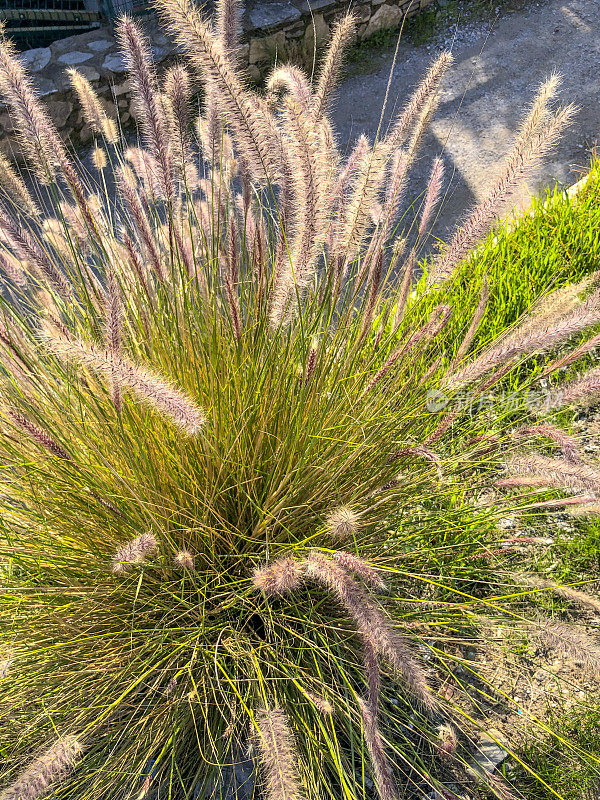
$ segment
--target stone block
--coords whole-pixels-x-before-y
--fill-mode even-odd
[[[78,67],[78,71],[89,81],[93,83],[100,79],[100,73],[91,65],[84,64]]]
[[[249,48],[249,62],[251,66],[262,61],[269,61],[273,60],[276,54],[284,51],[286,42],[284,31],[279,31],[267,37],[251,38]]]
[[[73,111],[74,107],[73,103],[65,99],[54,99],[46,102],[46,110],[59,129],[63,128],[66,122]]]
[[[396,27],[402,21],[404,14],[400,6],[392,5],[384,3],[375,12],[369,21],[364,34],[365,39],[379,31]]]
[[[91,50],[95,52],[104,52],[109,49],[114,45],[114,41],[107,39],[98,39],[87,42],[87,47]]]
[[[362,23],[367,22],[371,19],[372,15],[372,11],[371,6],[367,4],[362,5],[358,6],[353,9],[357,23]]]
[[[312,13],[324,11],[328,9],[335,9],[339,14],[340,8],[340,4],[339,0],[309,0],[301,0],[301,2],[296,4],[302,14],[310,16]]]
[[[46,97],[55,93],[59,90],[56,85],[52,80],[45,78],[38,77],[34,80],[34,84],[36,92],[39,97]]]
[[[120,84],[114,84],[112,92],[115,97],[120,97],[130,92],[132,87],[130,78]]]
[[[50,48],[35,48],[24,51],[18,56],[21,62],[29,72],[37,72],[45,68],[50,61],[52,54]]]
[[[124,73],[126,70],[124,59],[120,53],[114,53],[106,56],[102,64],[102,69],[118,74]]]
[[[72,51],[63,54],[58,57],[58,61],[63,64],[70,66],[81,64],[93,58],[93,53],[78,51]]]
[[[257,30],[263,30],[276,27],[279,28],[294,22],[301,17],[301,12],[289,2],[269,2],[257,6],[249,11],[249,18],[251,26]]]
[[[308,24],[304,38],[304,44],[310,53],[312,52],[316,42],[317,49],[323,46],[329,38],[330,34],[330,30],[322,14],[314,14],[313,18]]]

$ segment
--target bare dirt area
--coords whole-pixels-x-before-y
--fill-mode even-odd
[[[420,47],[401,40],[391,82],[383,129],[394,110],[400,108],[435,56],[443,49],[451,49],[456,61],[445,81],[438,110],[413,175],[411,190],[413,198],[423,189],[433,156],[443,151],[451,183],[434,232],[443,237],[458,217],[487,192],[537,86],[555,71],[563,77],[561,103],[574,102],[579,108],[574,124],[549,159],[529,181],[528,192],[536,192],[543,185],[574,183],[589,163],[588,153],[600,134],[600,0],[544,0],[540,2],[514,2],[497,9],[497,17],[463,23],[458,16]],[[393,48],[368,50],[364,47],[339,92],[333,116],[343,150],[362,132],[376,136],[393,59]],[[518,200],[526,201],[526,192]]]

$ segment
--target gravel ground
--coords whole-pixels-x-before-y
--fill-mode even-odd
[[[503,157],[508,151],[527,104],[539,84],[555,70],[563,76],[562,100],[579,106],[575,124],[565,135],[560,145],[529,182],[529,192],[536,192],[540,186],[557,183],[567,185],[575,181],[588,162],[588,152],[600,133],[600,0],[547,0],[535,3],[518,0],[499,10],[496,19],[464,24],[457,20],[424,45],[415,46],[406,41],[401,43],[391,83],[388,111],[401,107],[435,55],[445,48],[451,49],[455,57],[455,63],[444,84],[440,105],[413,176],[411,191],[415,196],[424,186],[432,158],[443,150],[448,172],[453,178],[437,223],[436,233],[443,237],[460,215],[485,194]],[[343,149],[363,131],[373,137],[377,130],[393,58],[393,49],[361,53],[360,63],[351,65],[350,74],[341,87],[333,114]],[[523,192],[518,201],[523,202],[528,195]]]

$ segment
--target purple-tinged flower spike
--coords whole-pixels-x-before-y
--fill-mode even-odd
[[[161,280],[165,280],[165,274],[156,242],[146,214],[139,196],[139,191],[130,178],[127,171],[121,167],[116,170],[117,185],[122,196],[125,207],[130,213],[134,229],[141,240],[156,274]]]
[[[378,609],[362,586],[353,579],[344,568],[318,551],[312,551],[306,563],[306,573],[308,577],[324,586],[335,595],[338,601],[346,610],[356,625],[365,645],[387,659],[403,679],[408,690],[428,708],[434,708],[436,703],[422,667],[413,654],[405,639],[391,628],[382,612]]]
[[[326,520],[326,526],[328,534],[336,541],[344,541],[350,539],[360,529],[360,515],[348,507],[343,506],[337,509],[329,514]]]
[[[0,252],[0,267],[3,271],[10,282],[16,286],[23,287],[27,286],[27,279],[25,269],[27,262],[19,259],[9,252],[2,249]]]
[[[376,650],[371,643],[365,642],[364,647],[364,658],[365,674],[367,685],[367,699],[372,713],[376,716],[378,712],[379,702],[381,687],[381,673],[378,654]]]
[[[454,728],[450,724],[446,723],[439,727],[437,733],[438,733],[439,741],[437,744],[437,750],[440,755],[444,757],[452,757],[456,752],[458,745],[458,737]]]
[[[558,370],[565,368],[592,350],[600,345],[600,334],[597,334],[585,341],[573,350],[561,356],[546,367],[540,375],[540,380],[545,377],[552,374]]]
[[[31,81],[20,60],[15,46],[12,41],[5,38],[5,30],[0,29],[0,92],[10,111],[16,128],[19,132],[21,146],[25,155],[41,182],[46,183],[57,175],[60,156],[64,153],[63,148],[54,126],[34,91]]]
[[[254,572],[252,580],[254,586],[268,596],[276,596],[286,594],[299,588],[301,584],[303,576],[303,566],[300,562],[291,557],[283,557],[268,565],[258,569]]]
[[[442,78],[455,59],[450,53],[445,51],[440,54],[430,68],[421,82],[413,93],[407,104],[397,118],[385,140],[386,145],[396,148],[404,142],[412,124],[423,109],[435,96],[439,88]]]
[[[20,412],[13,409],[8,409],[7,414],[11,421],[27,433],[39,444],[45,449],[57,458],[67,461],[72,461],[71,457],[64,449],[64,448],[55,441],[43,430],[34,424]]]
[[[158,548],[158,543],[154,535],[150,533],[144,533],[135,538],[119,549],[114,556],[112,564],[112,570],[114,574],[121,574],[130,569],[134,565],[142,564],[146,558],[156,552]]]
[[[503,171],[485,199],[475,206],[462,226],[456,231],[444,252],[437,257],[428,278],[428,286],[438,285],[452,276],[458,266],[480,240],[485,236],[504,205],[539,161],[557,142],[563,129],[570,124],[575,112],[575,106],[567,106],[548,116],[546,122],[535,130],[525,134],[526,124],[523,128],[505,164]]]
[[[256,730],[254,739],[265,782],[265,791],[267,800],[299,800],[303,797],[297,768],[298,758],[293,736],[287,718],[281,709],[262,709],[256,713],[255,720]]]
[[[231,55],[235,55],[236,47],[238,46],[241,32],[242,6],[240,0],[218,0],[216,7],[216,32],[223,46]]]
[[[499,486],[525,486],[577,490],[581,491],[594,492],[600,491],[600,471],[587,465],[551,457],[532,452],[522,456],[516,456],[508,463],[509,477],[495,482]]]
[[[385,590],[386,586],[384,581],[380,574],[367,562],[354,554],[344,551],[338,551],[333,554],[333,559],[339,563],[342,567],[358,576],[374,588],[381,590]]]
[[[581,463],[581,457],[579,453],[576,441],[563,430],[549,424],[534,425],[522,426],[516,429],[513,434],[518,439],[530,440],[533,438],[545,438],[549,439],[557,445],[566,461],[572,464]]]
[[[117,28],[117,36],[123,52],[133,86],[134,100],[141,112],[139,119],[148,147],[158,166],[158,177],[163,195],[168,200],[172,200],[174,195],[173,171],[169,142],[168,128],[162,104],[159,100],[155,72],[151,53],[148,42],[137,24],[128,17],[122,17]]]
[[[65,780],[73,771],[82,753],[83,749],[76,736],[67,736],[59,740],[41,755],[36,758],[21,774],[16,781],[0,793],[0,800],[35,800],[45,794],[55,785]]]
[[[312,337],[304,372],[304,383],[307,384],[311,379],[315,369],[317,361],[317,355],[319,342],[317,337]]]
[[[111,144],[116,144],[118,140],[118,129],[114,120],[108,117],[96,93],[87,78],[76,69],[72,68],[66,71],[72,86],[78,97],[84,119],[94,133],[103,136]]]
[[[253,178],[262,183],[279,183],[285,161],[282,156],[281,137],[274,117],[263,100],[250,95],[246,90],[228,51],[221,40],[215,34],[210,24],[191,0],[158,0],[158,9],[170,23],[181,47],[189,53],[190,58],[210,87],[210,95],[218,105],[218,109],[233,130],[238,146]]]
[[[600,649],[592,638],[583,632],[575,629],[570,625],[546,621],[538,630],[537,635],[541,643],[560,655],[581,663],[585,671],[594,676],[600,675]]]
[[[40,214],[40,210],[33,199],[29,190],[8,157],[0,153],[0,185],[3,195],[23,213],[28,214],[34,218],[38,218]]]
[[[105,342],[107,350],[111,358],[118,358],[121,347],[122,305],[121,293],[114,269],[110,267],[108,275],[105,310]],[[111,386],[113,401],[116,410],[120,414],[122,407],[122,393],[118,378],[111,376]]]
[[[441,157],[436,157],[434,160],[427,187],[425,198],[421,212],[421,217],[418,230],[418,237],[420,241],[425,234],[440,198],[444,177],[444,164]]]
[[[333,707],[329,701],[325,697],[310,692],[306,692],[306,696],[310,701],[317,709],[323,716],[331,716],[333,713]]]
[[[461,360],[465,357],[476,334],[485,313],[489,299],[489,287],[487,279],[484,279],[481,289],[478,304],[468,329],[454,357],[448,367],[448,371],[452,371]]]
[[[314,98],[314,113],[318,116],[323,114],[326,110],[327,104],[338,81],[342,63],[344,50],[356,32],[356,19],[352,13],[348,13],[334,25],[330,42],[320,72]]]
[[[182,430],[186,431],[189,435],[197,435],[205,425],[205,416],[203,411],[194,401],[161,377],[157,376],[122,356],[118,358],[107,351],[99,348],[93,344],[49,334],[45,334],[44,341],[49,350],[58,357],[78,362],[87,368],[108,378],[123,388],[128,388],[141,400],[152,406],[169,418]]]
[[[184,569],[192,571],[195,569],[195,559],[193,555],[190,551],[186,550],[181,550],[174,556],[174,560],[175,564]]]
[[[535,588],[546,590],[569,601],[592,610],[597,614],[600,613],[600,600],[571,586],[559,585],[535,575],[530,575],[520,578],[525,584]]]
[[[70,301],[72,294],[72,289],[59,268],[43,249],[37,240],[4,205],[0,202],[0,230],[16,256],[26,261],[34,269],[41,279],[45,279],[60,295],[63,300]]]
[[[369,705],[359,697],[358,701],[363,725],[364,739],[368,749],[372,766],[374,782],[381,800],[398,800],[399,795],[384,748],[382,738],[375,715]]]

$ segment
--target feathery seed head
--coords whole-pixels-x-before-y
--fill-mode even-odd
[[[60,739],[31,763],[12,784],[0,792],[0,800],[35,800],[50,791],[52,787],[66,779],[75,767],[83,751],[81,744],[75,736],[67,736]]]
[[[360,514],[354,511],[350,507],[343,506],[330,513],[326,520],[327,533],[336,541],[342,541],[350,539],[356,534],[360,527]]]
[[[107,166],[108,162],[106,152],[104,149],[97,145],[93,148],[91,157],[95,168],[99,171],[104,170]]]
[[[438,752],[442,755],[447,757],[454,755],[458,746],[458,737],[454,728],[450,724],[446,723],[438,727],[438,732],[439,742],[437,746]]]
[[[262,709],[255,713],[254,720],[256,728],[256,733],[254,740],[265,783],[265,789],[267,800],[299,800],[303,797],[297,767],[298,757],[295,746],[294,738],[287,719],[283,711],[277,707],[269,709]]]
[[[283,557],[268,565],[258,569],[254,572],[252,580],[254,587],[263,592],[268,596],[284,595],[299,588],[301,584],[303,575],[303,567],[301,563],[292,557]]]
[[[329,701],[324,697],[307,691],[306,695],[310,701],[318,710],[321,714],[325,716],[329,716],[333,714],[333,707]]]
[[[382,590],[385,589],[385,583],[379,573],[370,564],[354,554],[343,551],[336,551],[333,555],[334,560],[350,572],[352,572],[360,577],[367,583],[375,588]]]
[[[155,537],[152,533],[144,533],[135,538],[117,550],[112,563],[112,570],[114,574],[121,574],[130,569],[134,565],[142,564],[146,558],[156,552],[158,548],[158,543]]]
[[[191,552],[187,550],[181,550],[174,556],[174,560],[177,565],[187,570],[194,570],[195,566],[195,559]]]

